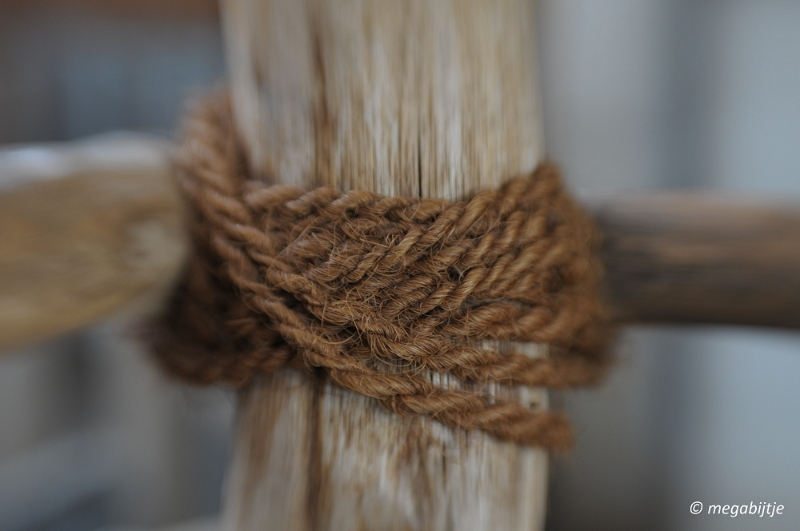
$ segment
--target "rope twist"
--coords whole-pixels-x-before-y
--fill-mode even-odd
[[[427,415],[451,427],[484,430],[501,439],[555,449],[568,447],[572,432],[562,414],[533,410],[519,402],[488,395],[485,384],[563,388],[596,382],[605,370],[610,332],[597,289],[600,271],[595,252],[598,240],[591,222],[563,190],[557,168],[543,163],[530,175],[512,179],[497,190],[483,191],[457,202],[409,197],[386,197],[363,190],[344,192],[322,187],[309,191],[282,185],[270,185],[250,176],[240,142],[235,135],[228,99],[222,98],[204,104],[191,116],[177,159],[178,179],[192,207],[195,256],[163,322],[153,330],[156,353],[171,373],[198,384],[221,382],[237,387],[285,366],[316,369],[342,387],[373,398],[398,414]],[[548,356],[537,358],[487,347],[487,341],[525,341],[548,345]],[[438,386],[430,374],[450,375],[466,385]]]

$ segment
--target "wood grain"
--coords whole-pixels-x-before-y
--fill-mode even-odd
[[[532,170],[543,154],[537,82],[534,21],[531,2],[514,0],[495,2],[465,0],[421,1],[228,0],[222,3],[237,125],[248,148],[252,170],[266,181],[290,183],[306,187],[328,185],[341,189],[366,188],[388,195],[412,195],[456,199],[474,188],[493,188],[514,175]],[[265,379],[241,395],[236,443],[226,496],[225,523],[227,529],[338,530],[365,529],[400,530],[492,530],[542,529],[545,513],[547,457],[543,451],[499,442],[484,434],[455,431],[424,418],[398,418],[370,400],[298,372],[284,371]],[[542,390],[492,388],[492,393],[518,396],[535,408],[546,408],[547,396]],[[546,346],[517,345],[532,356],[546,355]]]
[[[0,350],[45,338],[90,324],[118,311],[151,311],[168,292],[185,259],[188,245],[184,229],[181,199],[171,178],[167,144],[163,141],[133,135],[106,137],[70,144],[17,147],[0,150]]]

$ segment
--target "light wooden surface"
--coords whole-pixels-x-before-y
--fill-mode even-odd
[[[371,189],[387,195],[415,195],[455,199],[475,188],[493,188],[514,175],[532,170],[543,154],[536,68],[535,24],[531,1],[510,0],[495,2],[459,0],[423,1],[227,0],[222,5],[237,125],[248,147],[253,169],[264,179],[308,187],[327,185],[343,189]],[[296,371],[284,371],[265,379],[241,395],[233,461],[228,479],[224,520],[226,529],[337,530],[541,530],[545,514],[547,455],[541,450],[498,442],[486,434],[455,431],[423,418],[398,418],[372,401]],[[536,408],[546,407],[545,392],[495,388],[495,394],[516,394]],[[521,344],[518,348],[533,355],[544,355],[544,347]]]
[[[63,333],[100,320],[124,308],[129,312],[152,310],[167,293],[187,254],[188,243],[184,228],[181,200],[171,177],[167,142],[131,135],[113,135],[70,144],[10,147],[0,150],[0,350]]]

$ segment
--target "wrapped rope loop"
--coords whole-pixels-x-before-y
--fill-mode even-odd
[[[568,447],[572,432],[562,414],[533,410],[517,401],[488,396],[482,384],[563,388],[597,382],[605,369],[610,332],[598,292],[600,270],[596,254],[597,238],[591,221],[564,191],[556,167],[543,163],[532,174],[512,179],[499,189],[480,192],[457,202],[409,197],[386,197],[367,191],[342,192],[327,188],[308,190],[266,183],[251,176],[232,124],[228,99],[220,98],[203,104],[189,121],[177,163],[179,180],[194,212],[193,231],[196,253],[166,318],[154,331],[156,352],[171,373],[200,384],[219,382],[242,387],[256,376],[287,366],[319,370],[339,386],[373,398],[399,414],[427,415],[455,428],[484,430],[504,440],[553,448]],[[535,342],[548,345],[549,356],[534,359],[520,353],[502,353],[484,346],[491,340]],[[447,374],[467,384],[460,389],[436,385],[429,374]]]

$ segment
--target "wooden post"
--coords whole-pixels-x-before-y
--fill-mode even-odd
[[[247,147],[252,168],[265,180],[311,187],[326,185],[344,189],[369,189],[388,195],[415,195],[456,199],[472,189],[493,188],[514,175],[532,170],[543,155],[532,2],[525,0],[397,0],[224,0],[222,5],[236,122]],[[545,513],[547,455],[544,451],[500,442],[485,434],[453,430],[426,419],[397,417],[370,400],[296,371],[284,371],[264,379],[241,394],[233,463],[228,479],[225,519],[226,529],[334,530],[367,529],[398,530],[541,530]],[[535,408],[546,407],[546,392],[497,387],[496,394],[521,396]],[[532,356],[546,355],[546,346],[515,345]]]

